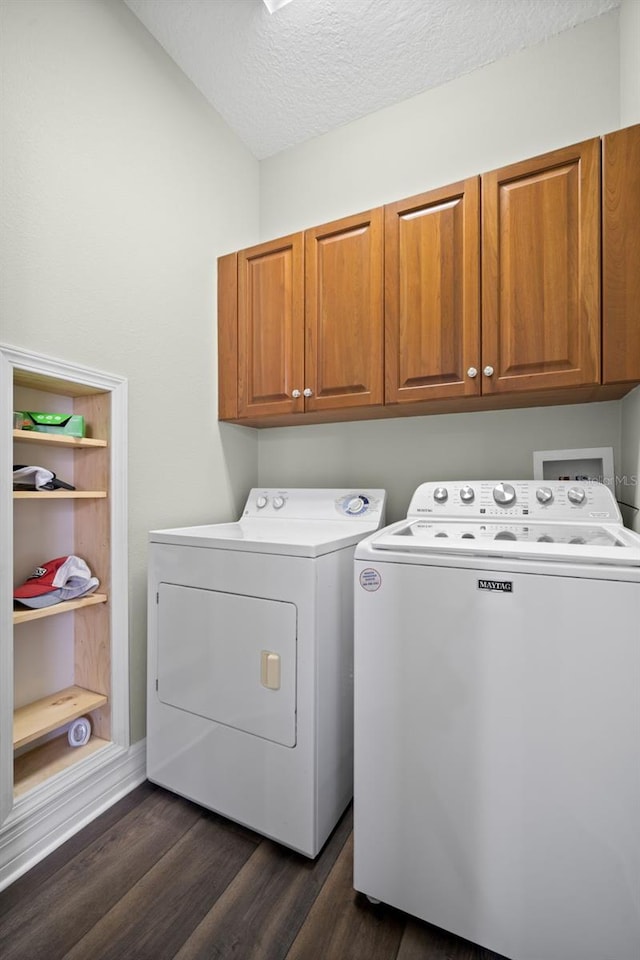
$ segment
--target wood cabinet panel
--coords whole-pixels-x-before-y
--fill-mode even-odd
[[[482,393],[489,393],[574,386],[600,382],[600,301],[599,140],[592,140],[486,174],[482,177],[483,311],[482,342],[483,368],[493,368],[493,374],[483,374]]]
[[[97,609],[79,608],[74,615],[74,676],[77,684],[108,696],[111,689],[111,624],[109,603]],[[75,552],[86,559],[93,573],[100,580],[100,589],[111,595],[112,591],[110,560],[110,498],[103,500],[78,501],[74,505]],[[79,487],[112,490],[108,452],[105,448],[89,448],[76,458],[74,477]],[[97,435],[110,440],[110,400],[108,394],[97,394],[89,397],[79,397],[74,400],[74,412],[82,414]],[[109,741],[112,735],[110,705],[94,708],[92,719],[94,735]]]
[[[603,139],[603,383],[636,381],[640,379],[640,124],[606,135]]]
[[[237,253],[232,253],[218,259],[218,287],[217,292],[218,318],[218,418],[222,420],[235,419],[238,415],[238,318],[237,314],[238,292],[238,278]]]
[[[478,394],[481,378],[467,373],[480,363],[480,325],[479,177],[385,206],[385,401],[392,403]]]
[[[242,417],[303,411],[303,400],[292,398],[293,390],[303,390],[304,358],[303,327],[304,291],[304,251],[302,234],[297,234],[251,248],[238,254],[238,415]]]
[[[383,396],[383,210],[380,208],[305,231],[305,388],[313,392],[305,399],[305,410],[311,411],[382,403]]]

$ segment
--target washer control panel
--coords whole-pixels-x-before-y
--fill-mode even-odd
[[[384,520],[386,504],[386,491],[379,489],[363,489],[359,488],[345,489],[318,489],[296,488],[281,489],[265,488],[254,488],[250,492],[242,514],[243,517],[297,520],[353,520],[366,519],[368,524],[375,523],[381,524]]]
[[[593,481],[585,482],[519,480],[497,481],[467,481],[427,482],[417,488],[411,500],[408,516],[424,516],[455,519],[464,517],[485,518],[556,520],[569,519],[596,520],[621,522],[619,509],[612,493],[604,484]]]

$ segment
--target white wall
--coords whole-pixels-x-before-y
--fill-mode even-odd
[[[130,398],[129,507],[131,611],[131,684],[132,740],[144,734],[146,622],[145,618],[147,529],[234,516],[256,477],[257,455],[254,431],[217,424],[215,257],[258,240],[258,164],[119,0],[2,0],[2,231],[0,249],[2,331],[0,337],[6,343],[128,377]]]
[[[617,128],[619,124],[619,96],[618,15],[615,11],[558,36],[545,43],[478,70],[472,74],[291,149],[261,163],[261,237],[274,237],[412,194]],[[265,430],[259,433],[259,482],[276,485],[373,485],[386,487],[390,495],[389,513],[391,521],[405,514],[413,488],[426,479],[532,476],[532,452],[536,449],[613,446],[617,465],[620,459],[620,402],[588,405]]]
[[[622,404],[621,446],[622,452],[619,474],[619,495],[622,502],[629,506],[623,507],[624,522],[640,533],[640,387],[637,387],[633,392],[623,399]]]
[[[619,127],[619,97],[618,16],[616,10],[522,52],[482,68],[466,76],[354,122],[260,162],[261,238],[268,239],[430,189]]]
[[[640,123],[640,2],[636,0],[623,0],[620,12],[620,67],[621,127]],[[622,400],[622,426],[621,499],[635,508],[625,512],[625,521],[640,532],[640,387]],[[637,321],[640,325],[640,303],[637,307]]]
[[[533,476],[533,451],[613,445],[616,464],[620,455],[620,419],[618,402],[435,416],[331,425],[272,429],[260,432],[260,482],[266,486],[325,486],[382,487],[388,490],[388,522],[405,517],[411,495],[419,482],[442,479],[524,478]]]
[[[624,127],[640,122],[640,0],[623,0],[619,13],[620,27],[620,107],[621,117],[620,126]]]

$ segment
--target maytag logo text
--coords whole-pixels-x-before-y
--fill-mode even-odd
[[[494,592],[509,593],[513,592],[513,581],[503,581],[480,579],[478,581],[478,588],[482,590],[486,590]]]

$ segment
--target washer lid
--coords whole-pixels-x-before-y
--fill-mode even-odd
[[[360,520],[346,521],[251,519],[244,518],[235,522],[151,531],[149,535],[150,542],[184,545],[212,549],[223,549],[248,552],[306,557],[317,557],[357,543],[378,528],[378,522],[364,523]]]
[[[438,554],[494,556],[583,563],[640,566],[640,536],[617,524],[574,523],[454,521],[421,520],[398,522],[368,540],[371,550],[415,554],[417,559],[422,555]]]

